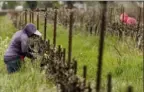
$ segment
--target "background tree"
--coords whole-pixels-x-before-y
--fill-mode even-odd
[[[38,6],[43,8],[47,7],[48,8],[59,8],[61,5],[60,6],[59,1],[42,1],[44,2],[40,1],[39,0],[39,5]]]
[[[15,7],[16,5],[17,7],[18,3],[17,1],[4,1],[2,7],[2,9],[14,9]]]
[[[30,8],[32,10],[36,9],[38,3],[36,2],[38,1],[26,1],[26,6]]]

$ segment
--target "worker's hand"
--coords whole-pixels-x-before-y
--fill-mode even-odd
[[[37,59],[37,57],[33,52],[32,55],[32,59]]]
[[[27,52],[26,56],[31,59],[37,59],[36,55],[34,53],[28,52]]]
[[[28,52],[34,53],[35,52],[30,46],[28,49]]]

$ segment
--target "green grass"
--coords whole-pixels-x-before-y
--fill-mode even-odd
[[[125,91],[127,86],[130,85],[134,86],[134,92],[142,92],[142,56],[140,52],[134,45],[130,38],[125,38],[125,41],[118,41],[117,37],[106,36],[105,41],[103,61],[102,78],[102,86],[105,91],[107,79],[107,75],[110,71],[112,74],[113,92],[123,92]],[[3,56],[4,52],[6,49],[12,35],[15,31],[16,30],[11,24],[8,19],[4,17],[5,18],[0,18],[0,24],[6,25],[8,23],[9,26],[5,28],[2,27],[3,31],[0,30],[1,35],[0,46],[1,53],[0,60],[0,92],[45,92],[44,90],[48,90],[47,92],[54,92],[55,88],[53,88],[53,85],[50,81],[46,82],[44,74],[40,74],[39,67],[37,66],[33,66],[27,58],[26,62],[20,72],[16,73],[12,75],[8,75],[6,71],[5,66],[3,62]],[[82,77],[82,69],[84,65],[87,65],[88,69],[87,76],[88,80],[94,84],[95,84],[96,69],[98,53],[99,41],[99,36],[91,36],[86,34],[88,33],[82,32],[74,31],[73,36],[72,57],[73,57],[78,60],[78,75]],[[67,49],[68,47],[68,30],[62,26],[58,26],[57,31],[57,45],[63,45],[61,46]],[[47,38],[50,39],[50,40],[52,44],[53,34],[53,27],[52,25],[48,25],[47,30]],[[40,30],[43,34],[43,24],[41,24],[40,26]],[[113,47],[115,46],[118,50],[118,51]],[[4,23],[3,21],[8,21]],[[49,91],[52,89],[54,91]]]

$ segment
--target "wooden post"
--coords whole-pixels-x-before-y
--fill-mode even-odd
[[[55,49],[56,43],[56,36],[57,24],[57,10],[55,8],[54,19],[54,26],[53,39],[53,43]]]
[[[45,17],[43,18],[45,18],[44,31],[44,42],[46,39],[46,35],[47,35],[46,31],[47,27],[47,8],[45,8]]]

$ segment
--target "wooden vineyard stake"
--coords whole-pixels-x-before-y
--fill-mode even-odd
[[[96,92],[100,92],[101,84],[101,80],[102,70],[102,66],[103,62],[102,64],[103,57],[103,53],[104,43],[105,32],[106,26],[105,20],[106,16],[104,15],[106,15],[107,7],[107,1],[103,1],[101,2],[103,6],[102,15],[101,29],[100,34],[99,47],[99,54],[98,59],[97,70],[96,77],[97,75],[96,82]]]
[[[69,30],[69,34],[68,47],[68,67],[70,67],[71,60],[72,52],[72,34],[73,20],[73,12],[71,10],[70,17],[70,24],[69,28],[70,26]]]
[[[45,15],[44,20],[45,18],[44,29],[44,41],[46,41],[47,31],[46,33],[47,29],[47,8],[45,8]]]
[[[54,17],[54,26],[53,39],[53,43],[55,49],[56,43],[56,36],[57,24],[57,10],[55,8]]]

